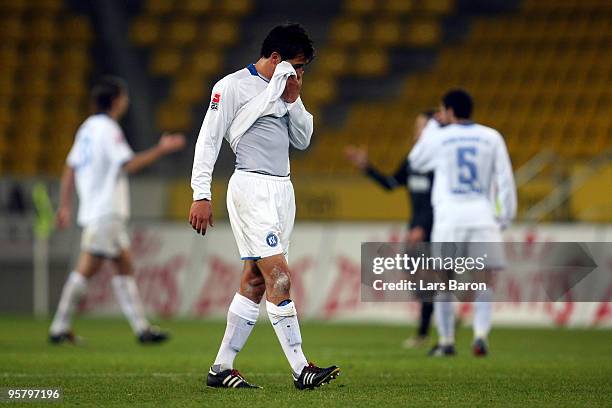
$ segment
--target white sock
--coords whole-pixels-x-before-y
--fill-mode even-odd
[[[481,339],[486,341],[488,335],[491,327],[492,312],[491,297],[491,291],[488,289],[478,293],[475,299],[474,306],[473,328],[474,332],[474,339]]]
[[[278,306],[266,300],[266,308],[271,322],[287,359],[294,373],[298,376],[308,364],[301,347],[302,341],[295,305],[292,301],[282,306]]]
[[[72,271],[68,277],[63,288],[59,304],[49,332],[54,336],[67,331],[70,329],[72,317],[78,303],[87,290],[87,279],[82,275],[76,271]]]
[[[138,289],[134,277],[129,275],[115,275],[112,279],[112,284],[115,295],[122,310],[129,322],[133,332],[137,335],[148,329],[150,325],[145,316],[144,307],[140,298]]]
[[[236,356],[243,347],[252,331],[259,315],[259,305],[238,293],[236,293],[229,307],[226,328],[220,348],[214,362],[213,368],[218,372],[233,368],[233,363]]]
[[[453,345],[455,342],[455,319],[453,297],[451,293],[447,292],[441,292],[436,295],[434,305],[434,313],[439,337],[438,344],[442,346]]]

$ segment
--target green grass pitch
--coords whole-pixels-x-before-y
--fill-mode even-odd
[[[337,364],[344,370],[337,380],[320,389],[305,392],[294,389],[284,355],[268,322],[260,322],[235,363],[247,379],[264,387],[260,390],[229,390],[207,389],[202,380],[216,353],[225,323],[204,321],[164,321],[162,326],[171,330],[173,337],[166,345],[144,347],[137,344],[124,320],[78,319],[74,329],[88,341],[84,346],[51,346],[45,341],[48,323],[15,317],[1,317],[0,322],[0,387],[62,387],[64,395],[62,406],[250,407],[325,407],[470,406],[612,406],[612,332],[604,330],[518,329],[494,329],[490,339],[492,353],[489,357],[477,359],[470,354],[470,330],[460,330],[457,357],[448,359],[426,358],[424,349],[406,351],[400,348],[401,341],[413,332],[411,328],[392,326],[303,323],[302,330],[305,351],[308,357],[320,365]],[[20,405],[8,402],[6,407]]]

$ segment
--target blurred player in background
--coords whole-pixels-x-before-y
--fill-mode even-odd
[[[259,306],[265,291],[267,312],[293,373],[294,384],[299,389],[315,388],[333,379],[340,372],[337,367],[320,368],[308,362],[302,350],[302,340],[295,306],[290,294],[291,282],[287,253],[295,215],[294,191],[289,176],[289,144],[302,150],[308,147],[313,129],[313,119],[302,103],[300,95],[304,66],[313,59],[314,51],[311,41],[304,29],[297,23],[274,27],[264,41],[258,62],[223,78],[213,87],[211,102],[201,128],[196,147],[191,184],[194,192],[190,215],[190,223],[197,232],[205,234],[208,225],[213,226],[211,194],[210,188],[213,168],[223,139],[227,138],[236,156],[236,169],[229,182],[227,194],[227,204],[231,225],[244,266],[239,289],[229,307],[226,330],[218,354],[207,376],[207,385],[213,387],[238,388],[253,388],[233,366],[235,357],[247,341],[259,314]]]
[[[433,242],[458,242],[473,243],[502,242],[501,229],[507,226],[516,215],[517,202],[516,189],[510,160],[504,139],[497,130],[471,122],[473,103],[471,96],[463,90],[450,90],[442,99],[440,120],[445,126],[441,127],[437,121],[430,120],[417,143],[409,154],[409,160],[414,170],[423,172],[434,171],[434,180],[432,198],[434,213]],[[437,296],[435,306],[435,316],[439,334],[439,341],[429,354],[435,356],[455,355],[454,310],[451,292],[440,292]],[[473,328],[474,332],[473,353],[478,356],[487,355],[487,338],[491,325],[491,293],[488,289],[477,293],[475,298]],[[487,257],[486,266],[489,272],[504,267],[503,255],[499,253]],[[469,245],[464,256],[471,256]]]
[[[408,159],[403,159],[398,166],[396,172],[391,176],[385,175],[368,162],[368,155],[366,149],[353,146],[347,146],[345,153],[350,162],[385,189],[390,191],[400,187],[405,187],[409,194],[409,201],[412,208],[412,218],[409,224],[409,229],[407,239],[408,243],[429,242],[433,223],[433,211],[431,203],[431,190],[433,179],[433,172],[420,173],[413,170]],[[417,347],[425,344],[428,336],[433,308],[433,302],[429,300],[423,300],[421,304],[420,319],[416,336],[405,340],[403,346],[407,348]],[[415,142],[419,139],[429,119],[433,118],[435,111],[431,110],[419,114],[415,121],[413,138]]]
[[[50,329],[49,339],[53,343],[76,342],[77,338],[71,330],[72,317],[79,301],[87,290],[88,279],[97,273],[106,259],[113,264],[116,273],[111,280],[114,293],[138,340],[142,343],[162,342],[168,338],[168,334],[150,325],[146,317],[133,274],[133,267],[129,247],[129,238],[126,226],[129,215],[129,189],[127,175],[138,171],[150,165],[163,156],[184,148],[185,140],[182,134],[164,134],[156,146],[135,155],[128,145],[118,122],[127,111],[129,104],[127,87],[121,79],[113,77],[105,77],[93,88],[92,97],[96,112],[79,127],[61,179],[60,204],[57,216],[57,224],[60,230],[70,225],[72,209],[72,196],[75,183],[79,199],[78,224],[82,227],[81,252],[76,268],[70,274],[64,286],[58,308]]]

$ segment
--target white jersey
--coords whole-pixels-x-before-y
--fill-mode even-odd
[[[416,144],[409,155],[411,165],[416,171],[423,172],[434,171],[434,183],[432,193],[432,204],[434,208],[434,226],[444,226],[485,227],[508,224],[516,215],[516,189],[511,164],[505,143],[500,133],[494,129],[474,123],[456,124],[440,127],[435,120],[430,120]]]
[[[274,101],[282,92],[288,76],[295,75],[295,70],[286,62],[282,62],[278,65],[271,81],[259,75],[253,64],[225,77],[215,84],[212,90],[210,104],[200,130],[196,146],[193,165],[191,183],[193,191],[193,200],[211,199],[211,184],[213,168],[218,156],[223,138],[227,139],[234,152],[238,154],[237,169],[247,171],[262,171],[269,167],[274,170],[263,172],[286,176],[289,171],[288,157],[281,160],[271,160],[270,155],[280,149],[270,147],[271,140],[266,140],[264,133],[274,130],[276,123],[266,123],[266,118],[283,116],[288,139],[292,146],[302,149],[309,145],[313,127],[312,115],[306,111],[301,99],[292,104]],[[262,136],[259,140],[262,146],[254,146],[258,139],[257,132]],[[282,153],[288,155],[288,144]],[[241,140],[244,140],[245,146],[239,146]]]
[[[78,223],[82,226],[86,226],[104,217],[112,216],[127,219],[129,215],[129,188],[127,176],[122,168],[123,164],[130,160],[134,153],[127,143],[120,127],[117,122],[105,114],[97,114],[89,117],[79,128],[76,134],[75,140],[67,159],[67,164],[75,170],[76,187],[79,199]]]

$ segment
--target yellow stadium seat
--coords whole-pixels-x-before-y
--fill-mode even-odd
[[[14,94],[15,90],[15,81],[14,76],[10,75],[4,75],[0,77],[0,100],[6,101],[11,100]]]
[[[152,74],[158,76],[171,75],[177,72],[181,65],[183,60],[182,53],[178,50],[174,48],[161,48],[154,51],[150,65]]]
[[[376,19],[370,24],[370,29],[367,36],[373,44],[383,47],[390,47],[399,45],[401,42],[401,25],[399,21],[395,19]]]
[[[389,57],[387,53],[377,48],[361,50],[355,57],[355,59],[352,72],[357,75],[366,77],[371,76],[378,76],[383,75],[389,70]]]
[[[0,41],[4,44],[14,44],[21,40],[24,34],[24,28],[21,21],[19,15],[15,14],[9,14],[1,17],[0,20]]]
[[[347,13],[352,14],[358,14],[360,15],[373,13],[376,9],[377,3],[375,0],[344,0],[343,4],[343,8]]]
[[[10,72],[8,73],[14,72],[15,68],[19,65],[19,59],[18,54],[15,47],[11,46],[8,46],[0,44],[0,60],[2,63],[0,66],[0,72]]]
[[[175,2],[174,0],[144,0],[144,10],[145,14],[154,15],[164,15],[170,13],[173,9]]]
[[[53,88],[53,94],[63,99],[75,100],[82,99],[87,96],[88,90],[85,84],[85,78],[71,73],[71,75],[63,74],[55,78]]]
[[[1,128],[0,134],[2,134],[10,125],[12,121],[13,115],[12,109],[10,107],[8,103],[0,103],[0,130]]]
[[[344,18],[336,21],[332,24],[330,39],[333,44],[344,45],[354,45],[359,43],[365,36],[364,29],[364,25],[361,20],[353,18]]]
[[[89,19],[85,16],[81,15],[69,15],[64,17],[61,26],[62,33],[61,35],[62,39],[72,45],[79,44],[88,44],[92,42],[94,36]]]
[[[395,16],[400,15],[405,15],[410,13],[414,11],[414,5],[412,1],[408,0],[385,0],[382,7],[384,11]]]
[[[74,103],[68,103],[67,100],[57,106],[53,107],[48,117],[52,126],[53,131],[56,134],[60,134],[64,140],[72,140],[79,125],[86,117],[81,113],[78,105]]]
[[[454,0],[425,0],[419,3],[424,10],[431,13],[440,14],[447,14],[453,10],[454,6]]]
[[[133,22],[130,31],[130,38],[137,46],[149,46],[155,43],[160,35],[160,24],[157,17],[143,16],[137,16]]]
[[[60,12],[63,8],[64,4],[64,0],[36,0],[34,5],[30,6],[36,9],[36,11],[48,14],[56,14]]]
[[[230,46],[238,42],[239,32],[238,26],[232,19],[224,18],[216,18],[209,21],[201,26],[198,35],[198,42],[211,46],[218,47]]]
[[[26,36],[26,41],[31,44],[47,44],[52,42],[57,38],[56,23],[54,17],[44,16],[38,16],[28,23],[32,29],[27,30]]]
[[[405,35],[407,43],[412,46],[421,47],[427,47],[436,45],[441,41],[442,33],[440,25],[437,20],[413,20],[407,27]]]
[[[222,56],[221,51],[213,49],[201,49],[193,52],[188,62],[188,69],[192,72],[200,74],[212,74],[220,71],[222,64]]]
[[[169,23],[162,29],[163,35],[159,38],[162,40],[163,44],[171,47],[175,46],[180,47],[192,42],[195,39],[197,31],[197,26],[196,21],[192,18],[176,18],[168,22]]]
[[[20,97],[27,98],[36,98],[40,97],[43,98],[49,96],[50,88],[48,79],[44,77],[33,77],[25,81],[23,85],[19,89]]]
[[[336,82],[329,77],[307,77],[307,83],[303,86],[302,91],[304,103],[310,106],[331,101],[335,96],[337,92],[336,86]]]
[[[57,60],[60,66],[70,67],[73,69],[83,71],[89,69],[91,62],[91,58],[89,54],[89,50],[86,48],[78,46],[71,46],[64,49]]]
[[[207,90],[207,81],[201,76],[181,76],[173,82],[170,93],[170,100],[176,102],[181,105],[191,104],[195,102],[200,101],[204,98],[204,95]]]
[[[190,129],[192,122],[192,113],[190,104],[180,104],[174,101],[169,101],[164,103],[158,108],[157,115],[157,128],[169,131],[184,131]]]
[[[26,10],[28,5],[26,0],[0,0],[0,13],[4,14],[5,13],[20,13]]]
[[[211,11],[213,3],[213,0],[180,0],[176,6],[177,10],[186,15],[195,16],[202,15],[207,13]]]
[[[37,130],[43,126],[46,118],[46,111],[44,105],[41,103],[27,103],[28,101],[23,105],[14,110],[14,123],[17,129],[23,128],[32,130],[33,129]]]
[[[24,55],[22,55],[23,61],[26,63],[21,67],[27,70],[28,69],[33,69],[37,71],[45,71],[49,69],[52,65],[54,61],[54,57],[51,47],[43,45],[32,48],[26,51]]]
[[[219,9],[222,14],[236,16],[241,16],[245,15],[251,11],[253,7],[253,0],[225,0],[217,4],[221,7]]]
[[[328,48],[320,51],[319,56],[315,61],[316,66],[314,70],[319,73],[324,73],[328,75],[335,75],[344,73],[348,70],[349,64],[347,52],[340,48]]]

